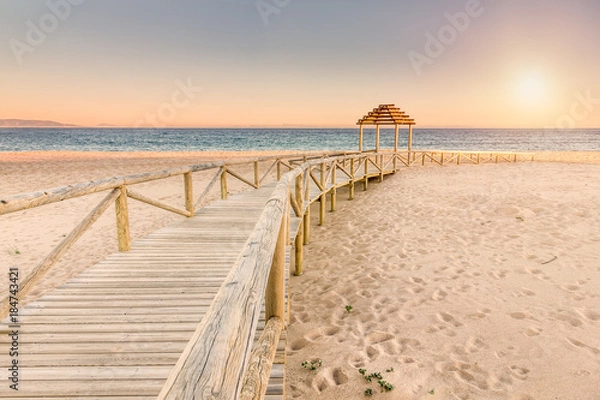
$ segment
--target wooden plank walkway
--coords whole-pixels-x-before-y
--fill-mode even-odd
[[[0,365],[0,399],[155,399],[242,251],[276,185],[270,184],[217,202],[199,211],[196,216],[168,226],[134,243],[130,251],[112,255],[56,289],[19,310],[19,392],[9,389],[9,369]],[[437,152],[416,152],[403,158],[378,157],[334,164],[324,168],[316,167],[305,172],[303,186],[296,180],[296,191],[310,192],[309,200],[302,193],[303,204],[291,204],[303,212],[305,220],[310,220],[308,204],[317,200],[321,191],[349,185],[348,196],[354,197],[355,183],[366,190],[369,177],[381,179],[398,167],[429,163],[469,162],[476,164],[481,162],[516,161],[517,155],[451,153],[449,157]],[[285,344],[285,330],[281,336],[266,395],[267,400],[284,399]],[[0,326],[0,354],[8,355],[11,346],[10,329],[6,318]],[[300,219],[292,216],[290,234],[292,240],[300,228]],[[325,203],[320,203],[320,223],[324,219]],[[257,339],[264,324],[264,318],[259,324]],[[302,240],[297,240],[299,257]],[[304,236],[309,230],[309,225],[304,228]]]
[[[3,366],[0,373],[0,398],[47,399],[155,399],[169,374],[240,253],[275,186],[268,185],[257,190],[248,191],[204,208],[194,217],[175,223],[135,242],[129,252],[113,254],[53,291],[20,309],[19,350],[19,392],[9,389],[9,370]],[[285,332],[280,342],[266,399],[283,399],[285,350]],[[6,319],[0,326],[0,354],[8,355],[10,346],[9,327]],[[265,324],[261,321],[259,329]]]

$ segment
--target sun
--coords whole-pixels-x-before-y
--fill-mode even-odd
[[[537,71],[529,71],[522,74],[517,78],[515,86],[517,96],[521,103],[532,106],[536,105],[540,106],[544,104],[548,101],[549,91],[549,84],[546,77],[541,73]]]

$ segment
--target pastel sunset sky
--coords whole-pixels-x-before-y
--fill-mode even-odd
[[[600,127],[600,1],[589,0],[213,0],[0,0],[0,118],[41,119],[83,125],[214,127],[353,127],[357,119],[380,103],[394,103],[410,114],[421,127],[539,128],[548,127],[583,128]]]

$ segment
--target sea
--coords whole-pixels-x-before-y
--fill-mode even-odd
[[[307,151],[318,150],[329,151],[358,149],[358,129],[258,129],[217,129],[203,128],[199,129],[123,128],[0,128],[0,152],[11,151],[39,151],[52,150],[75,151],[107,151],[118,152],[141,151],[228,151],[251,150],[290,150]],[[580,129],[570,130],[548,129],[435,129],[415,128],[413,134],[413,150],[515,151],[600,151],[600,129]],[[381,129],[381,148],[393,148],[394,130]],[[374,149],[375,130],[365,129],[364,149]],[[399,148],[407,148],[408,129],[400,129]]]

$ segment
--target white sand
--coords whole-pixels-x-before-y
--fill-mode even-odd
[[[292,317],[288,337],[288,398],[315,399],[363,399],[365,388],[373,388],[373,398],[406,399],[524,399],[599,400],[600,392],[600,164],[532,163],[411,168],[391,177],[381,184],[372,186],[352,202],[345,202],[323,227],[315,227],[305,255],[305,275],[291,278]],[[367,383],[358,372],[359,368],[382,373],[384,379],[396,387],[391,393],[380,393],[378,383]],[[312,372],[302,367],[301,362],[322,358],[323,366]],[[598,154],[588,154],[587,161],[598,160]],[[570,155],[553,156],[566,162]],[[353,306],[352,312],[346,312],[345,305]]]
[[[411,168],[372,186],[350,203],[340,200],[337,214],[328,214],[326,227],[313,227],[312,242],[305,255],[305,276],[291,278],[292,322],[289,327],[288,398],[361,399],[367,386],[375,389],[374,398],[405,399],[524,399],[600,400],[600,234],[600,164],[538,163]],[[0,153],[0,197],[95,179],[198,163],[208,160],[256,155],[223,153],[89,153],[41,152],[37,153]],[[103,193],[0,217],[0,266],[19,265],[23,274],[33,267],[101,200]],[[114,213],[110,209],[46,277],[29,301],[116,250]],[[139,238],[180,217],[131,200],[132,236]],[[138,190],[173,204],[183,204],[181,177],[159,184],[142,185]],[[368,385],[356,370],[379,371],[395,388],[393,392],[380,394],[375,383]],[[301,368],[301,362],[318,357],[325,363],[315,373]],[[537,159],[569,161],[574,154],[543,153]],[[599,162],[600,153],[576,153],[578,161]],[[201,174],[194,177],[194,183],[210,177]],[[7,284],[1,284],[0,294],[6,293]],[[353,312],[346,312],[345,305],[353,305]]]

